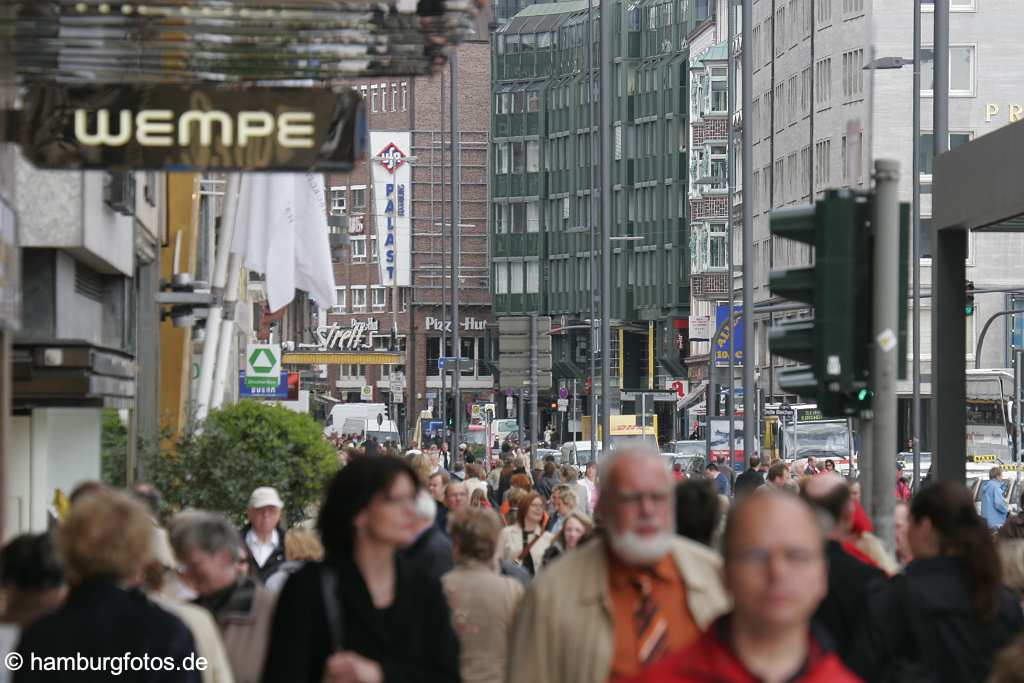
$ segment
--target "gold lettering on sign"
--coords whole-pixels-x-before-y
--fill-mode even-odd
[[[986,122],[991,122],[993,116],[999,113],[999,106],[994,103],[987,103],[986,106]]]
[[[1024,105],[1016,104],[1010,104],[1009,107],[1009,122],[1015,122],[1020,120],[1023,112],[1024,114]]]

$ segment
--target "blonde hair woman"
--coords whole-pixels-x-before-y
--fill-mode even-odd
[[[285,535],[284,544],[286,561],[267,579],[265,587],[272,592],[279,592],[283,587],[289,576],[299,569],[307,562],[313,562],[322,560],[324,556],[324,549],[315,531],[303,528],[292,528]]]

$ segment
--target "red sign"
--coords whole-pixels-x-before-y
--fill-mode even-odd
[[[405,161],[406,157],[405,153],[396,145],[392,142],[387,145],[379,154],[379,160],[381,164],[388,172],[393,174]]]

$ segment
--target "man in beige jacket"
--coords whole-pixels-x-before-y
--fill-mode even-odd
[[[720,559],[713,551],[674,535],[674,512],[673,479],[659,454],[643,449],[626,449],[609,456],[602,465],[602,490],[597,511],[603,525],[604,534],[567,555],[537,577],[526,596],[512,633],[508,670],[508,683],[605,682],[636,675],[667,654],[693,643],[715,618],[729,610],[730,603],[723,585]]]

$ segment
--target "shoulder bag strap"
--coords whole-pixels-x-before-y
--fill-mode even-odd
[[[326,611],[327,621],[331,642],[332,654],[343,651],[344,635],[344,628],[341,613],[340,597],[338,593],[338,578],[334,568],[324,561],[321,565],[320,577],[322,600]]]
[[[533,540],[526,544],[525,539],[529,536],[525,530],[523,531],[524,541],[524,547],[518,558],[519,563],[523,562],[530,552],[532,548],[539,540],[544,531],[539,529],[539,533],[535,536]]]

